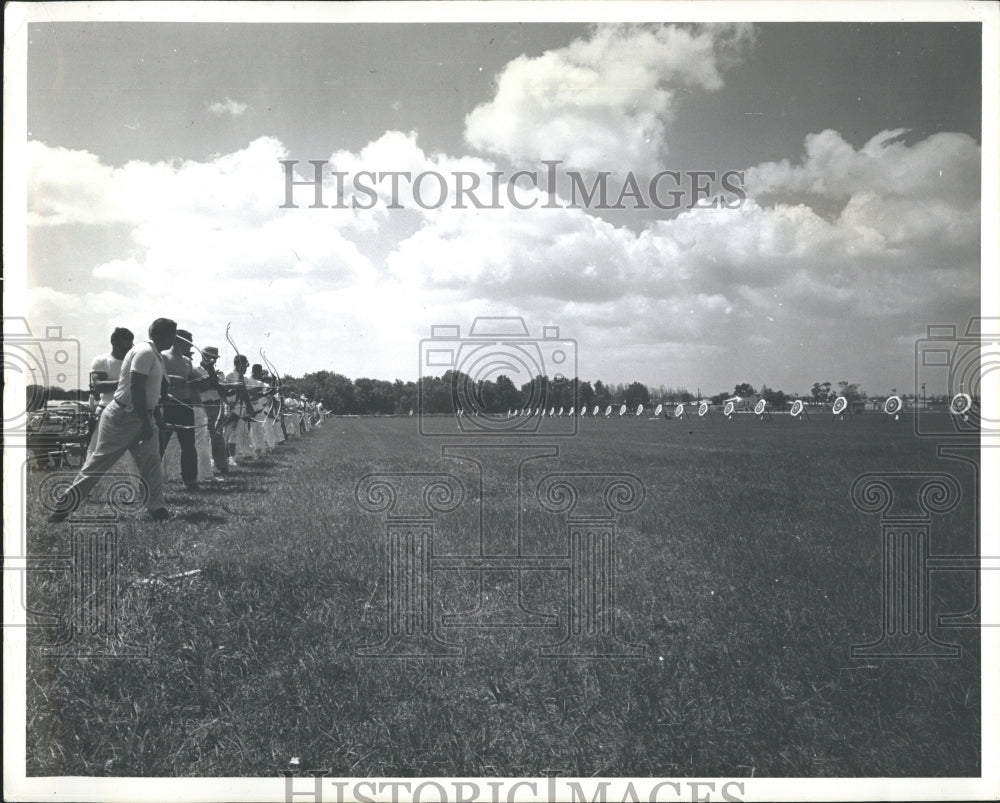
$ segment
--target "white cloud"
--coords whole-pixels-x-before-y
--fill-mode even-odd
[[[498,77],[494,100],[476,107],[466,118],[466,141],[476,149],[508,157],[514,163],[560,158],[571,168],[621,171],[658,165],[667,150],[667,128],[677,112],[678,92],[690,88],[715,91],[723,86],[722,72],[738,59],[754,37],[750,26],[711,25],[688,27],[666,25],[657,27],[616,25],[596,27],[590,37],[534,58],[522,56],[507,64]]]
[[[274,139],[257,139],[246,148],[205,162],[137,163],[111,168],[90,154],[31,143],[31,223],[41,236],[54,226],[118,224],[131,233],[116,255],[75,266],[95,283],[81,297],[38,286],[32,306],[51,321],[81,327],[97,353],[115,324],[140,332],[160,314],[180,320],[204,343],[221,346],[225,321],[236,321],[241,346],[263,342],[283,370],[294,373],[330,367],[351,376],[414,377],[418,342],[438,322],[468,326],[476,315],[523,315],[535,334],[542,325],[557,324],[580,344],[580,374],[593,379],[694,382],[767,363],[778,375],[739,377],[781,388],[786,376],[814,370],[801,364],[840,349],[844,376],[865,381],[854,366],[869,349],[899,350],[884,333],[920,329],[959,309],[975,309],[978,287],[978,186],[965,183],[978,161],[978,148],[965,137],[943,134],[907,146],[891,131],[854,150],[835,131],[809,138],[801,164],[770,163],[747,170],[748,198],[740,209],[694,209],[637,230],[615,225],[582,209],[544,209],[542,193],[520,192],[523,201],[540,200],[534,209],[413,209],[407,192],[398,199],[412,209],[389,210],[389,181],[380,182],[380,202],[373,210],[308,209],[312,188],[296,188],[299,209],[282,209],[284,147]],[[423,151],[414,133],[388,132],[357,152],[337,151],[329,160],[341,171],[486,172],[496,167],[488,160]]]
[[[206,105],[209,112],[218,116],[227,115],[235,117],[241,116],[248,109],[248,104],[236,101],[228,97],[221,101],[217,101]]]

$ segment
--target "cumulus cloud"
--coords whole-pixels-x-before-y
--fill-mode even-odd
[[[845,340],[844,361],[861,354],[886,331],[919,330],[956,310],[975,307],[978,290],[978,180],[978,145],[962,135],[938,135],[909,145],[889,131],[856,150],[834,131],[808,137],[801,160],[758,165],[747,170],[748,200],[738,209],[693,209],[633,231],[578,208],[546,209],[544,193],[524,187],[519,196],[535,208],[454,209],[454,182],[448,203],[422,210],[400,185],[400,210],[390,209],[391,182],[378,182],[380,202],[371,209],[309,209],[313,188],[296,187],[297,209],[283,209],[282,143],[266,137],[206,162],[130,163],[114,169],[88,153],[31,143],[30,224],[40,232],[59,226],[117,224],[130,233],[117,254],[88,262],[81,257],[79,272],[98,283],[83,301],[87,312],[103,315],[94,342],[103,346],[107,328],[121,323],[142,329],[157,314],[183,319],[194,332],[217,332],[226,320],[240,321],[252,343],[252,325],[273,333],[268,352],[289,354],[289,372],[333,367],[350,375],[414,376],[416,344],[434,322],[468,324],[477,315],[524,315],[532,329],[555,322],[580,343],[583,377],[680,381],[707,370],[731,372],[761,362],[760,351],[773,351],[766,362],[797,376],[809,355],[830,353],[830,337]],[[387,132],[357,152],[337,151],[329,160],[338,171],[486,173],[496,167],[489,159],[424,152],[413,132]],[[75,316],[72,299],[51,288],[37,288],[33,304],[55,316]],[[669,348],[671,377],[655,364]],[[782,375],[741,379],[781,385]],[[867,378],[846,364],[843,372],[853,380]],[[142,310],[138,320],[121,318],[128,309]]]
[[[466,117],[466,142],[481,151],[504,156],[514,162],[533,162],[543,159],[561,159],[570,167],[587,170],[627,169],[658,164],[668,149],[667,128],[676,115],[680,91],[691,88],[712,91],[723,87],[723,72],[737,61],[753,39],[752,27],[739,25],[659,26],[606,25],[596,27],[590,37],[533,58],[523,55],[507,64],[498,77],[495,98],[477,107]]]
[[[227,97],[222,101],[218,101],[207,104],[207,108],[209,112],[215,115],[222,116],[227,115],[235,117],[242,116],[248,107],[248,104],[236,101]]]

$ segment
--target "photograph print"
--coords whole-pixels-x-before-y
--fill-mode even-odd
[[[1000,337],[997,272],[997,6],[956,3],[788,7],[696,4],[540,4],[8,4],[5,24],[4,235],[4,790],[8,800],[555,801],[997,798],[998,523],[995,495]]]

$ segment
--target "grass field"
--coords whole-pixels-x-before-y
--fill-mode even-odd
[[[646,647],[637,658],[542,658],[537,650],[566,634],[566,577],[558,572],[524,571],[523,602],[532,609],[560,617],[558,625],[534,628],[441,628],[441,614],[473,610],[478,587],[472,571],[435,572],[435,632],[465,649],[464,657],[389,659],[357,656],[357,646],[379,642],[386,630],[385,523],[356,504],[355,485],[369,472],[452,472],[474,491],[470,464],[441,456],[441,441],[418,438],[415,419],[339,418],[245,467],[226,487],[194,494],[172,480],[166,500],[179,518],[156,525],[140,514],[121,523],[118,621],[122,640],[147,650],[147,658],[55,658],[44,651],[63,631],[29,631],[27,706],[27,775],[274,776],[293,758],[341,776],[539,776],[546,768],[577,776],[966,776],[980,773],[980,636],[976,629],[936,630],[937,638],[963,646],[960,659],[852,660],[850,645],[874,641],[881,632],[881,536],[878,517],[854,509],[848,492],[856,476],[871,471],[947,471],[965,485],[964,503],[934,523],[932,551],[962,553],[974,549],[973,475],[966,465],[937,458],[933,442],[914,438],[909,422],[868,414],[840,423],[815,414],[809,421],[712,418],[704,421],[583,420],[577,437],[559,441],[559,458],[531,463],[525,485],[549,471],[632,472],[647,494],[642,508],[617,517],[617,627],[622,639]],[[70,525],[48,525],[34,492],[43,474],[28,476],[27,535],[31,555],[67,553]],[[565,526],[559,517],[526,508],[524,547],[529,555],[566,552]],[[933,614],[967,610],[975,597],[969,572],[934,573],[931,588]],[[434,552],[470,551],[476,541],[475,493],[442,525]],[[29,606],[57,613],[69,609],[67,583],[57,572],[29,575]],[[503,537],[517,488],[487,484],[482,495],[486,539]]]

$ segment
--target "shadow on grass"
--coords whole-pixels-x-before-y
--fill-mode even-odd
[[[225,517],[201,511],[196,510],[187,512],[175,514],[176,519],[193,524],[200,524],[204,523],[221,524],[229,520]]]

